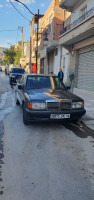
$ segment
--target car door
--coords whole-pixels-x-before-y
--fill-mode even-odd
[[[25,85],[24,81],[24,77],[23,75],[17,84],[17,89],[18,87],[17,92],[17,98],[21,105],[22,105],[24,98],[24,89]],[[21,86],[20,90],[19,87],[19,86]]]

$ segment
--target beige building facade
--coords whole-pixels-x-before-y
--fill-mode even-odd
[[[63,25],[65,30],[61,31],[61,34],[59,38],[59,44],[63,47],[67,49],[69,53],[68,60],[69,65],[68,68],[68,76],[69,78],[70,74],[74,74],[75,76],[74,82],[74,86],[78,88],[87,90],[94,91],[94,1],[92,0],[66,0],[61,0],[60,2],[60,6],[62,9],[66,8],[66,10],[71,12],[71,16],[69,20],[68,18],[69,23]]]

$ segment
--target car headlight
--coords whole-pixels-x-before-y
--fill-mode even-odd
[[[84,101],[82,102],[73,102],[72,105],[72,109],[77,109],[84,108]]]
[[[45,103],[40,103],[42,102],[38,103],[40,102],[28,102],[28,109],[37,110],[44,110],[46,107]]]

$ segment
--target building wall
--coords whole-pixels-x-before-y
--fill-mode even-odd
[[[48,32],[47,36],[49,42],[53,40],[58,40],[58,39],[60,32],[60,31],[62,28],[63,20],[62,22],[63,18],[63,11],[59,6],[59,0],[53,0],[50,5],[43,17],[39,20],[39,30],[41,35],[40,40],[39,50],[43,48],[44,46],[43,42],[44,42],[45,35],[44,35],[47,30],[47,34]],[[51,29],[52,27],[52,31]]]
[[[30,56],[30,42],[28,41],[27,40],[24,44],[24,55],[26,59],[26,62],[29,62]]]
[[[70,13],[63,9],[59,7],[59,0],[53,0],[50,5],[48,9],[44,15],[39,21],[39,28],[41,35],[40,42],[39,51],[45,48],[44,45],[44,34],[46,29],[48,33],[47,35],[48,39],[48,46],[51,45],[49,46],[53,45],[53,41],[55,40],[55,41],[59,39],[60,31],[62,30],[63,26],[63,21],[65,21],[70,15]],[[48,58],[48,62],[45,62],[44,66],[48,69],[48,73],[49,73],[53,71],[53,73],[58,74],[58,73],[60,69],[60,63],[61,61],[60,54],[61,49],[59,45],[58,50],[58,55],[55,55],[55,50],[57,47],[56,45],[53,49],[53,46],[48,54],[47,52],[46,59],[43,59],[47,61]],[[52,31],[51,33],[50,28],[51,18],[52,20]],[[66,58],[66,62],[67,64],[68,63],[67,59]],[[47,72],[47,70],[43,70],[46,72]],[[47,48],[47,45],[46,47]]]
[[[15,49],[18,50],[22,49],[22,42],[20,41],[18,41],[14,46]]]
[[[54,74],[58,75],[58,73],[60,69],[60,51],[61,49],[59,45],[57,48],[58,54],[57,52],[57,56],[55,52],[54,54],[54,70],[53,68]]]
[[[56,48],[58,48],[58,54],[56,55],[54,51],[54,69],[53,70],[54,74],[58,75],[59,70],[62,69],[64,73],[64,82],[67,86],[68,82],[69,72],[69,66],[70,68],[69,63],[69,54],[68,50],[67,50],[60,45]]]
[[[88,19],[82,21],[81,24],[79,22],[79,26],[73,29],[71,29],[67,32],[61,36],[60,41],[61,46],[63,44],[64,46],[64,42],[68,42],[67,41],[77,37],[78,37],[81,33],[83,37],[83,35],[87,33],[86,32],[88,29],[88,33],[87,38],[79,42],[75,39],[75,43],[74,41],[72,46],[72,42],[68,47],[70,50],[68,58],[68,65],[67,63],[68,68],[66,68],[65,76],[67,73],[67,83],[70,84],[70,79],[69,77],[71,73],[75,74],[74,84],[75,88],[77,86],[78,72],[78,65],[79,67],[78,59],[79,55],[78,54],[78,50],[82,48],[87,46],[87,47],[92,44],[94,44],[94,37],[92,34],[91,38],[89,33],[90,33],[94,26],[94,18],[92,14],[94,14],[94,13],[91,13],[91,16],[87,18]],[[71,23],[78,19],[80,16],[94,7],[94,0],[88,0],[84,1],[84,2],[80,0],[75,6],[71,14]],[[88,7],[87,8],[87,9],[84,8]],[[93,61],[88,61],[91,62]],[[84,9],[84,13],[83,11]],[[65,38],[66,36],[66,40]],[[73,55],[72,53],[73,51]]]
[[[73,12],[71,14],[71,23],[72,23],[79,18],[82,14],[81,15],[81,10],[85,8],[86,5],[87,7],[87,11],[89,11],[94,5],[94,0],[85,0],[84,2],[79,5],[78,3],[78,7],[76,9],[74,8]],[[80,0],[80,1],[81,1],[82,0]]]

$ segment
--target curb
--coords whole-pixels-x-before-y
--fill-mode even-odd
[[[86,120],[82,120],[81,119],[82,124],[83,124],[89,129],[94,132],[94,119],[92,120],[87,120],[89,123],[88,125],[86,122]],[[89,122],[93,122],[93,124],[91,123]],[[92,126],[93,126],[93,127],[92,128]]]

